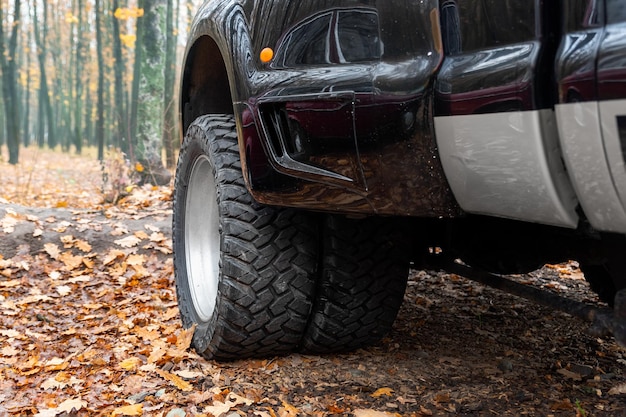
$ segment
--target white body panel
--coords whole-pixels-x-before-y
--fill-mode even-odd
[[[577,227],[578,219],[576,212],[577,200],[561,160],[555,116],[552,110],[533,111],[439,117],[434,118],[438,145],[443,167],[452,190],[462,209],[470,213],[489,215],[525,221],[571,228]]]
[[[623,114],[626,107],[626,101],[598,102],[585,102],[556,105],[556,111],[564,159],[582,208],[592,226],[597,230],[626,233],[626,171],[617,129],[616,116],[620,110]],[[621,188],[615,185],[621,184]]]

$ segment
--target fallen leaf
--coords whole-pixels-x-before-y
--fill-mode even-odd
[[[194,324],[193,326],[187,329],[182,330],[181,334],[178,337],[176,344],[177,350],[185,351],[189,349],[191,345],[194,333],[195,333],[196,325]]]
[[[57,408],[60,412],[64,412],[70,414],[80,410],[83,408],[87,407],[88,403],[80,398],[76,399],[70,399],[65,401],[60,404]]]
[[[141,363],[142,365],[142,360],[139,358],[133,357],[125,359],[121,362],[120,362],[119,366],[123,369],[128,371],[132,371],[138,368]]]
[[[75,240],[73,236],[71,235],[66,235],[60,237],[61,242],[64,243],[65,248],[71,248],[73,245]]]
[[[397,413],[394,413],[384,412],[368,409],[358,409],[353,411],[353,414],[357,417],[401,417],[401,415]]]
[[[146,259],[144,255],[134,254],[130,254],[132,255],[129,255],[126,261],[127,264],[133,266],[143,265],[145,263]]]
[[[205,407],[204,412],[209,413],[215,416],[218,416],[231,410],[233,407],[244,404],[247,405],[251,405],[255,402],[246,398],[233,393],[229,393],[225,401],[226,402],[214,401],[212,406]],[[285,402],[282,403],[285,404]]]
[[[44,249],[47,254],[53,259],[57,260],[59,258],[60,254],[60,250],[58,246],[58,245],[51,243],[48,243],[44,244]]]
[[[581,381],[583,377],[579,374],[568,370],[563,368],[557,370],[557,374],[558,373],[566,377],[575,381]]]
[[[66,385],[65,383],[57,381],[54,377],[52,377],[47,379],[43,382],[41,386],[44,390],[55,389],[60,389],[65,387]]]
[[[71,287],[64,285],[60,285],[62,286],[57,286],[56,289],[57,293],[61,296],[65,296],[70,294],[72,291]]]
[[[87,241],[78,239],[78,240],[75,241],[75,246],[80,250],[85,253],[87,253],[91,252],[92,248],[92,247]]]
[[[574,406],[573,405],[569,399],[565,399],[554,403],[550,405],[550,409],[553,411],[566,410],[573,410]]]
[[[102,261],[104,266],[108,265],[117,259],[125,257],[126,255],[123,251],[112,249],[104,256],[103,261]]]
[[[393,391],[391,388],[387,387],[383,387],[376,390],[371,396],[375,398],[378,398],[382,396],[392,396]]]
[[[120,239],[114,241],[114,243],[120,246],[127,248],[131,248],[137,246],[140,242],[141,240],[135,236],[131,235],[124,238]]]
[[[178,370],[180,371],[175,371],[174,374],[182,378],[187,379],[195,379],[204,376],[203,372],[187,370]]]
[[[298,416],[301,414],[299,409],[298,409],[292,405],[283,400],[282,402],[283,408],[283,413],[281,413],[281,415],[285,415],[285,417]]]
[[[156,369],[155,372],[160,376],[170,382],[179,389],[186,392],[193,390],[193,386],[181,378],[169,372],[160,369]],[[217,415],[219,414],[214,414]]]
[[[112,417],[119,416],[141,416],[143,413],[143,404],[135,404],[133,405],[125,406],[114,409],[111,415]]]
[[[616,386],[610,389],[608,393],[610,395],[619,395],[626,394],[626,383],[624,383]]]
[[[61,256],[57,259],[64,263],[67,269],[71,271],[78,268],[82,264],[83,260],[83,256],[77,256],[73,255],[70,251],[67,251],[60,255]]]
[[[138,232],[134,232],[134,236],[142,240],[148,239],[149,236],[148,236],[146,232],[142,231],[136,231]]]
[[[53,358],[47,361],[44,365],[46,371],[58,371],[67,369],[69,365],[64,359],[60,358],[56,357],[58,358]]]
[[[70,225],[72,224],[67,221],[61,221],[57,227],[52,229],[54,231],[58,233],[65,233],[65,232]]]
[[[16,349],[12,346],[4,346],[0,352],[0,353],[2,356],[9,357],[18,355],[21,351]]]
[[[14,280],[4,281],[0,281],[0,287],[9,288],[13,288],[18,287],[22,285],[21,280],[15,279]]]

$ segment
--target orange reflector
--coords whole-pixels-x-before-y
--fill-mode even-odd
[[[262,50],[260,54],[260,58],[263,63],[267,63],[271,61],[272,60],[274,55],[274,51],[271,48],[267,47]]]

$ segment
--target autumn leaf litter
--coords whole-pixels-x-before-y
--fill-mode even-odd
[[[101,168],[89,158],[26,149],[20,167],[0,163],[3,186],[0,190],[0,415],[215,416],[358,416],[580,416],[626,416],[626,353],[611,340],[587,336],[586,325],[578,320],[453,276],[434,271],[413,271],[395,330],[378,345],[346,354],[319,356],[296,354],[290,356],[219,363],[203,360],[190,348],[192,332],[181,327],[176,305],[171,251],[171,187],[137,187],[124,194],[117,205],[103,204]],[[550,266],[518,279],[589,302],[596,302],[575,264]]]

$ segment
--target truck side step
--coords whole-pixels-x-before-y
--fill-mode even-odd
[[[438,262],[433,265],[449,273],[455,274],[491,287],[534,302],[541,305],[561,311],[580,318],[591,323],[590,333],[595,336],[613,335],[619,345],[626,348],[626,289],[619,290],[615,298],[614,309],[604,308],[588,304],[560,296],[549,291],[518,283],[503,275],[494,274],[467,266],[454,261]]]

